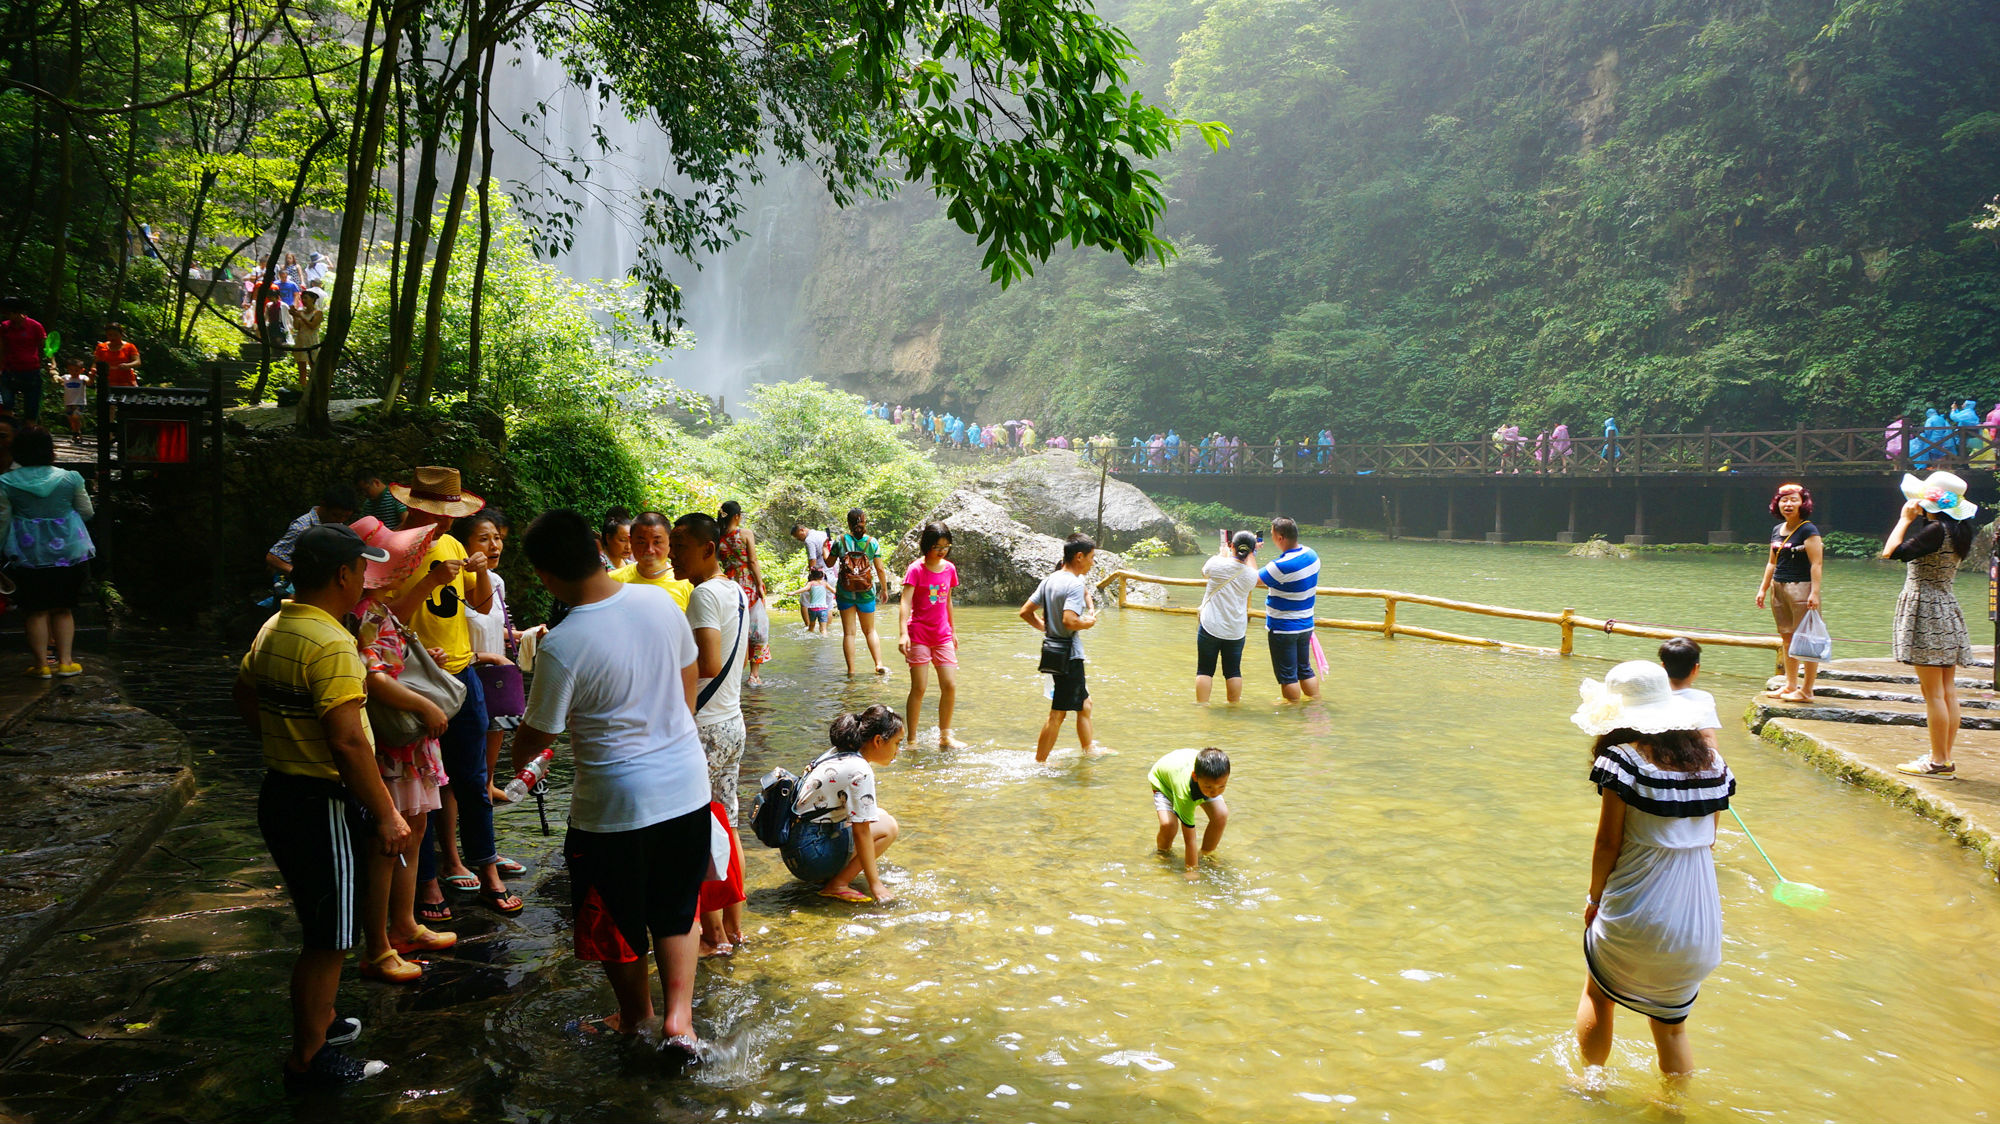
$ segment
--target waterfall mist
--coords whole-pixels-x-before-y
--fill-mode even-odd
[[[668,137],[652,120],[631,120],[619,106],[571,85],[561,64],[530,50],[504,54],[494,72],[494,183],[511,194],[563,190],[583,200],[570,248],[549,259],[577,279],[622,279],[637,259],[637,223],[629,206],[636,189],[662,187],[680,194],[694,185],[674,170]],[[812,266],[824,193],[807,168],[788,166],[767,169],[767,180],[746,188],[741,240],[719,252],[677,261],[671,275],[682,291],[684,330],[694,337],[694,349],[673,351],[654,371],[680,385],[734,403],[751,384],[816,374],[804,368],[797,338],[800,290]],[[564,160],[572,156],[589,165],[590,180],[575,186],[544,164],[544,157]],[[610,149],[600,149],[594,132],[601,128]]]

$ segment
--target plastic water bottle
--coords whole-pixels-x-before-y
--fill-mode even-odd
[[[503,791],[509,802],[519,802],[546,776],[552,760],[553,748],[544,750],[539,754],[510,781]]]

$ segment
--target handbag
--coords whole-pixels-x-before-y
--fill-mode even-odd
[[[1063,675],[1069,673],[1069,664],[1074,654],[1074,637],[1057,637],[1048,634],[1048,626],[1061,623],[1061,610],[1051,607],[1045,591],[1042,598],[1045,627],[1038,669],[1039,673],[1049,675]]]
[[[503,631],[503,653],[512,661],[507,664],[477,664],[474,671],[481,683],[489,718],[510,718],[524,716],[526,699],[522,668],[519,663],[519,646],[514,640],[510,612],[502,599]]]
[[[397,677],[398,682],[439,707],[448,716],[455,715],[465,701],[466,688],[457,678],[441,668],[414,634],[398,621],[393,624],[404,642],[406,650],[404,667]],[[397,708],[371,697],[365,703],[367,716],[376,736],[377,746],[400,746],[420,741],[429,735],[429,728],[419,714]]]

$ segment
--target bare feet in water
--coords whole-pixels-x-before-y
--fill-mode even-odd
[[[940,730],[939,748],[957,750],[968,748],[968,743],[954,737],[950,730]]]

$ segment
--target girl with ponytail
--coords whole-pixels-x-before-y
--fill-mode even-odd
[[[892,708],[879,704],[835,720],[828,731],[832,748],[813,762],[800,781],[793,811],[802,818],[781,851],[788,868],[803,881],[820,883],[819,895],[850,903],[889,902],[895,897],[879,877],[878,858],[900,835],[896,819],[877,804],[874,769],[894,762],[904,738],[904,721]],[[866,894],[850,885],[857,875],[866,875]]]

